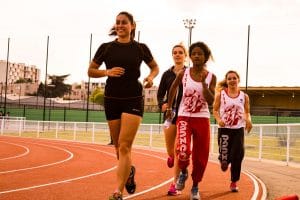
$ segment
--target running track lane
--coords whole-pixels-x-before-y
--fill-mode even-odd
[[[106,200],[110,194],[115,188],[115,178],[116,160],[113,147],[104,145],[66,141],[10,137],[0,136],[0,149],[6,148],[6,153],[0,152],[0,200],[47,199],[55,199],[70,200],[68,199]],[[129,197],[125,191],[124,199],[144,200],[165,199],[184,200],[189,199],[189,193],[191,186],[191,176],[187,181],[186,188],[181,196],[171,197],[166,196],[166,192],[172,179],[172,169],[167,168],[166,163],[166,154],[161,152],[151,151],[147,149],[140,149],[134,148],[132,155],[133,162],[137,169],[136,178],[137,184],[137,192]],[[240,193],[231,193],[228,188],[230,183],[229,178],[229,170],[225,173],[221,172],[217,163],[209,162],[203,180],[200,184],[200,191],[202,199],[252,199],[261,199],[263,188],[260,183],[253,176],[243,173],[239,182]],[[5,171],[14,171],[6,174]],[[22,170],[13,172],[17,169]],[[10,157],[10,159],[4,159]]]

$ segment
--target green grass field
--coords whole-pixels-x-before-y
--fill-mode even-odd
[[[87,118],[89,122],[105,122],[105,115],[104,111],[89,111],[87,114],[86,110],[80,110],[58,109],[51,109],[53,110],[45,109],[45,121],[66,121],[85,122]],[[300,123],[300,117],[287,117],[265,116],[252,116],[252,120],[254,124],[273,124],[280,123],[278,124],[291,123]],[[43,116],[44,114],[43,109],[37,109],[29,108],[25,109],[15,108],[9,108],[8,110],[11,114],[11,116],[22,117],[26,117],[27,120],[43,120]],[[152,113],[148,112],[144,114],[142,124],[158,124],[160,117],[159,113]],[[211,117],[211,123],[215,125],[215,121],[213,117]]]

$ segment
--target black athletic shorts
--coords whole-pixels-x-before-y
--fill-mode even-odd
[[[120,98],[104,97],[104,105],[106,118],[107,120],[111,120],[120,119],[122,113],[127,113],[137,115],[143,117],[144,109],[144,99],[143,95],[138,97],[124,98]]]

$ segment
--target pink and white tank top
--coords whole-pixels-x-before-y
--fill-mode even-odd
[[[190,75],[190,69],[189,68],[185,70],[182,80],[183,90],[182,98],[179,106],[178,115],[179,116],[195,117],[210,118],[210,114],[207,102],[203,95],[203,87],[201,82],[197,82],[192,79]],[[212,78],[212,73],[208,71],[208,74],[205,80],[206,84],[209,86]]]
[[[245,99],[245,95],[243,91],[240,91],[238,96],[233,98],[228,96],[227,92],[225,90],[221,90],[221,95],[220,112],[220,116],[222,120],[223,120],[225,124],[225,128],[230,128],[237,129],[243,127],[245,127],[244,111]]]

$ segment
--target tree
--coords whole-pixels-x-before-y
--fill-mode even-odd
[[[40,83],[37,91],[37,95],[40,96],[44,96],[44,84],[42,83]]]
[[[97,87],[92,93],[90,96],[89,101],[91,101],[92,102],[103,106],[104,104],[104,90],[98,87]]]
[[[16,81],[14,82],[17,83],[32,83],[32,81],[29,77],[29,79],[25,78],[20,78]]]
[[[50,84],[47,84],[46,89],[46,93],[43,92],[45,91],[45,85],[42,83],[40,83],[38,90],[38,95],[40,96],[44,96],[44,94],[46,98],[61,97],[65,96],[64,95],[69,93],[71,89],[71,85],[67,84],[64,83],[65,79],[69,76],[69,74],[67,75],[60,75],[62,76],[54,75],[48,75],[48,77],[50,80]]]

